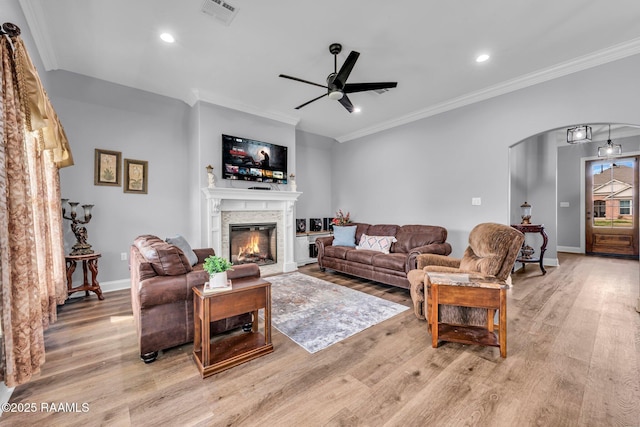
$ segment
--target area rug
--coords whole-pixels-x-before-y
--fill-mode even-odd
[[[394,316],[408,309],[408,307],[342,286],[338,285],[297,272],[264,278],[272,284],[272,325],[310,353],[314,353]]]

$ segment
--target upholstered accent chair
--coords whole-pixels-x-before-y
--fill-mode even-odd
[[[411,285],[410,290],[416,316],[421,320],[429,317],[424,315],[429,313],[430,305],[428,294],[425,290],[425,283],[429,284],[426,272],[459,273],[471,273],[494,277],[510,284],[510,274],[520,249],[524,241],[524,235],[519,231],[507,225],[492,223],[482,223],[474,227],[469,236],[469,245],[466,249],[461,259],[433,254],[423,254],[417,256],[417,269],[410,271],[407,277]],[[487,310],[474,308],[447,306],[441,306],[440,313],[441,321],[454,324],[481,326],[486,325],[487,319]]]

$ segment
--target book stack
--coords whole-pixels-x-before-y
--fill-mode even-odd
[[[211,287],[209,282],[205,282],[203,289],[203,294],[206,295],[227,291],[232,289],[232,284],[231,280],[228,280],[226,286],[218,287]]]

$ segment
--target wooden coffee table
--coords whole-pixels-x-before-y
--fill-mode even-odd
[[[271,339],[271,283],[259,278],[250,279],[236,279],[232,281],[232,289],[216,293],[203,294],[203,286],[193,287],[194,301],[194,348],[193,352],[194,360],[203,378],[217,373],[274,351]],[[210,340],[210,322],[249,312],[253,314],[252,332],[236,334],[224,339]],[[263,334],[259,330],[258,309],[264,309],[264,323]]]
[[[427,273],[430,284],[428,289],[430,301],[429,311],[432,339],[432,347],[437,348],[439,340],[469,344],[499,347],[501,357],[506,358],[507,331],[506,292],[507,286],[504,282],[494,278],[489,278],[478,275],[460,274],[432,273]],[[487,309],[487,321],[486,328],[468,325],[457,325],[439,322],[439,304]],[[499,313],[498,336],[494,332],[494,316],[497,309]]]

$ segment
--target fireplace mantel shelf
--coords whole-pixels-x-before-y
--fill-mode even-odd
[[[240,200],[263,201],[296,201],[302,192],[284,191],[240,189],[234,188],[220,188],[216,187],[212,188],[205,187],[202,190],[207,199],[219,199]]]

